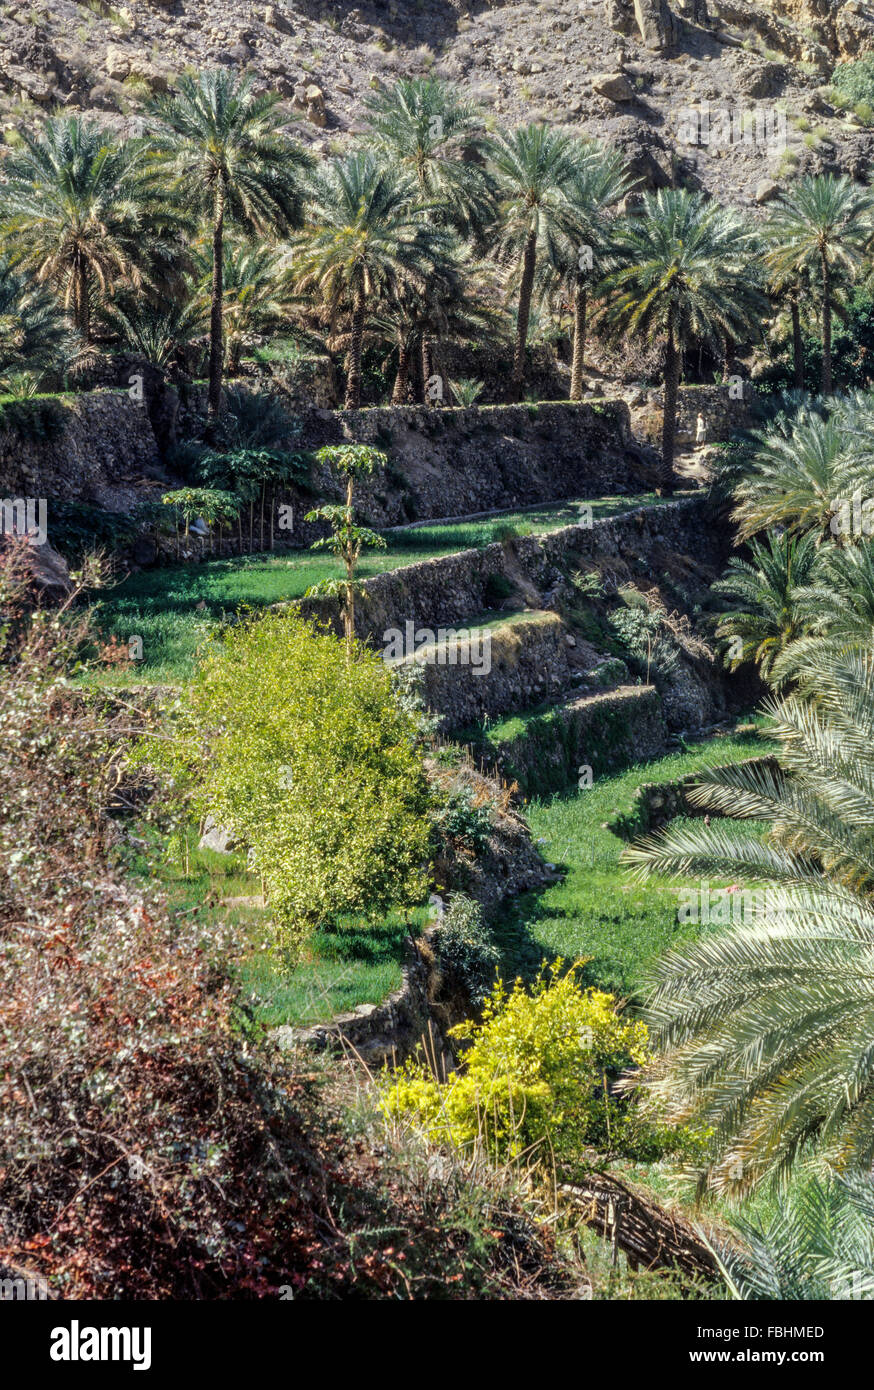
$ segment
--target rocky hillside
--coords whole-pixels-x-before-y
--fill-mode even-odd
[[[863,177],[874,151],[874,129],[830,103],[828,87],[835,64],[874,51],[874,10],[855,0],[771,0],[771,4],[724,0],[645,0],[409,0],[363,0],[359,5],[283,0],[264,5],[244,0],[132,0],[116,7],[105,0],[53,0],[50,7],[13,2],[4,5],[0,41],[0,117],[7,142],[42,109],[81,109],[120,129],[137,129],[143,101],[183,70],[223,65],[250,69],[300,116],[300,135],[318,151],[338,149],[361,127],[367,92],[400,76],[441,74],[481,103],[495,127],[539,118],[609,140],[626,150],[647,186],[668,184],[674,173],[740,205],[764,202],[790,172],[844,170]],[[709,111],[709,133],[694,129],[689,108]],[[735,114],[737,143],[725,138],[725,111]]]

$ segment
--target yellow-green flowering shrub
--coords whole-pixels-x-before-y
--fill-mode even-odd
[[[656,1158],[665,1150],[668,1134],[645,1117],[635,1099],[613,1095],[611,1085],[629,1067],[644,1065],[651,1057],[645,1024],[619,1016],[613,995],[579,987],[576,968],[564,974],[560,960],[550,969],[543,968],[530,993],[519,981],[510,992],[500,982],[485,1003],[482,1023],[465,1022],[452,1030],[455,1037],[470,1044],[463,1054],[463,1067],[441,1084],[423,1064],[410,1062],[383,1083],[381,1105],[386,1116],[411,1118],[432,1142],[485,1147],[493,1158],[576,1158],[584,1147],[631,1157]]]
[[[427,889],[429,790],[416,742],[415,720],[397,704],[384,663],[356,642],[349,662],[341,641],[292,612],[265,616],[229,629],[218,651],[201,662],[183,698],[169,747],[152,755],[195,789],[195,806],[229,828],[253,851],[254,864],[264,879],[280,945],[294,949],[312,929],[345,914],[381,916],[389,907],[419,901]]]

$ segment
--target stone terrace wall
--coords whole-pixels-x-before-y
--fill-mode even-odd
[[[677,817],[703,818],[707,812],[705,808],[695,803],[690,796],[692,789],[701,783],[702,772],[698,771],[674,780],[660,783],[642,783],[635,792],[630,809],[614,817],[609,824],[612,831],[623,838],[630,841],[638,836],[660,828]],[[779,774],[779,762],[772,754],[747,759],[745,763],[774,775]]]
[[[566,690],[576,673],[568,657],[573,651],[563,622],[556,613],[532,613],[488,630],[484,645],[482,635],[420,648],[417,656],[406,657],[406,664],[421,664],[423,679],[422,693],[428,708],[442,715],[438,731],[445,732],[472,724],[484,718],[526,708]]]
[[[631,439],[629,409],[623,401],[586,403],[550,403],[472,408],[381,407],[356,411],[311,411],[303,413],[303,444],[309,448],[350,441],[369,443],[387,452],[388,470],[356,489],[357,513],[372,526],[385,526],[578,497],[633,493],[648,490],[654,482],[653,459]],[[327,471],[316,480],[319,493],[340,495],[337,483]]]
[[[19,496],[70,499],[115,509],[129,505],[137,498],[129,484],[159,467],[158,449],[146,409],[123,392],[100,391],[52,398],[50,408],[59,419],[59,430],[51,439],[30,439],[17,432],[0,431],[0,495]]]
[[[689,498],[656,507],[639,508],[613,518],[595,522],[592,527],[570,526],[544,536],[524,537],[506,544],[497,543],[390,571],[365,581],[366,598],[356,605],[356,632],[361,639],[370,638],[381,647],[386,629],[404,626],[407,620],[428,628],[456,626],[497,606],[496,596],[508,582],[517,587],[534,586],[538,594],[547,591],[563,578],[560,566],[595,564],[602,568],[632,564],[650,571],[657,565],[659,552],[686,555],[720,570],[731,539],[726,528],[717,528],[704,498]],[[337,632],[341,631],[338,604],[332,600],[304,600],[301,611],[329,622]]]
[[[470,408],[382,407],[351,412],[311,407],[298,412],[303,432],[294,447],[314,449],[325,443],[368,442],[387,452],[389,466],[357,489],[357,512],[362,521],[377,527],[580,497],[637,493],[654,486],[653,455],[631,438],[629,408],[621,401]],[[0,494],[83,500],[113,510],[126,510],[139,499],[132,484],[145,476],[175,486],[174,480],[160,471],[160,453],[145,406],[132,400],[126,391],[99,390],[56,398],[51,405],[63,419],[58,437],[39,440],[0,432]],[[313,504],[313,493],[291,490],[282,500],[294,503],[295,528],[285,539],[296,545],[308,545],[322,531],[301,521]],[[318,497],[341,498],[345,489],[331,469],[316,470],[313,482]],[[189,393],[188,410],[205,404],[197,387]]]
[[[475,749],[486,765],[508,781],[516,781],[524,797],[540,796],[563,790],[576,784],[581,766],[590,766],[595,777],[635,762],[650,760],[665,752],[668,735],[660,695],[653,686],[624,686],[602,694],[588,696],[544,710],[541,715],[527,718],[514,736],[512,722],[507,726],[508,735],[486,740]]]

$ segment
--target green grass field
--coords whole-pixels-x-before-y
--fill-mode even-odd
[[[506,974],[530,976],[544,958],[590,959],[584,973],[585,981],[627,998],[640,986],[643,969],[655,955],[697,928],[677,923],[678,894],[682,885],[662,880],[634,881],[628,868],[618,862],[625,842],[604,826],[617,811],[628,811],[633,794],[641,783],[668,781],[707,766],[736,761],[774,751],[773,743],[751,734],[711,738],[690,751],[670,755],[649,764],[638,764],[614,776],[596,779],[592,787],[529,803],[525,812],[543,858],[566,871],[562,879],[539,894],[529,894],[516,901],[498,929]],[[760,833],[762,827],[746,823],[749,834]]]
[[[264,554],[138,572],[96,595],[96,624],[106,638],[117,637],[126,643],[134,635],[143,639],[143,659],[126,672],[113,668],[89,673],[88,682],[115,685],[147,682],[174,684],[191,676],[198,650],[205,647],[225,619],[241,608],[261,609],[276,602],[302,597],[310,586],[341,573],[338,561],[328,555],[303,551],[298,553]],[[578,521],[582,499],[505,514],[497,518],[412,527],[386,532],[387,551],[374,551],[362,557],[358,572],[362,579],[406,565],[490,543],[512,527],[522,534],[545,534]],[[590,499],[594,519],[602,519],[637,506],[657,504],[653,493],[635,496]]]

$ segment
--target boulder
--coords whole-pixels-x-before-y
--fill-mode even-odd
[[[325,126],[327,122],[324,93],[316,84],[310,84],[305,91],[305,108],[307,119],[315,125],[321,128]]]
[[[596,93],[618,103],[631,101],[634,96],[634,91],[624,73],[620,71],[609,73],[597,73],[592,78],[592,86]]]
[[[292,19],[276,6],[268,5],[264,12],[264,25],[276,29],[280,33],[291,34],[295,31]]]
[[[107,45],[106,56],[104,65],[107,76],[111,79],[121,81],[129,75],[131,66],[130,58],[127,52],[116,45]]]
[[[635,19],[644,45],[654,51],[664,51],[673,44],[675,37],[675,20],[665,0],[633,0]]]
[[[755,192],[755,199],[756,203],[761,205],[770,202],[779,195],[781,191],[780,186],[777,182],[769,179],[763,179],[757,184]]]
[[[207,815],[204,824],[204,830],[198,845],[198,849],[207,849],[217,853],[224,854],[231,853],[238,845],[238,841],[232,832],[220,826],[211,815]]]
[[[608,26],[616,32],[627,35],[635,33],[635,20],[633,0],[605,0],[605,20]]]

